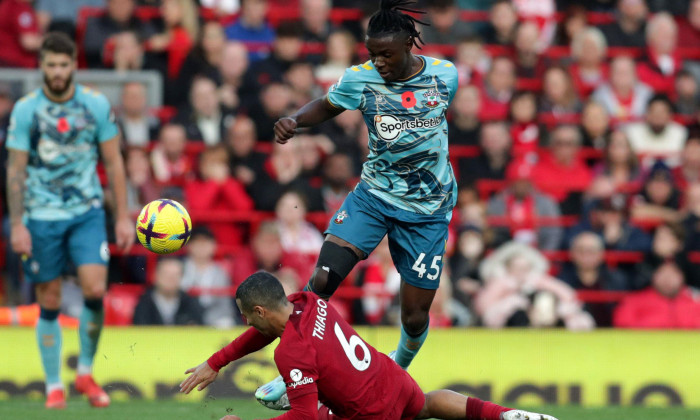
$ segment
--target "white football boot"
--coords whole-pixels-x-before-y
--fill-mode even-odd
[[[558,420],[554,417],[549,415],[528,412],[521,410],[511,410],[501,414],[501,420]]]
[[[278,375],[275,379],[268,383],[263,385],[256,390],[255,397],[259,403],[268,408],[275,410],[290,410],[291,406],[286,391],[286,385],[282,377]]]

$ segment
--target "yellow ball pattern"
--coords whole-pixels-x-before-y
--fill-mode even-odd
[[[183,247],[188,241],[191,235],[192,225],[190,217],[185,208],[179,203],[173,200],[165,199],[158,199],[147,204],[142,210],[138,217],[136,225],[137,236],[140,242],[146,249],[159,254],[166,254],[174,252]]]

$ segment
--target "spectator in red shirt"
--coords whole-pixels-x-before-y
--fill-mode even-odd
[[[306,221],[307,207],[304,196],[300,192],[292,191],[288,191],[280,197],[275,209],[277,223],[280,235],[283,250],[287,253],[295,255],[299,259],[307,262],[309,269],[303,278],[306,279],[310,277],[312,272],[323,242],[323,237],[316,227]]]
[[[590,170],[579,156],[581,138],[576,126],[565,125],[557,127],[552,133],[549,150],[541,154],[540,159],[532,171],[532,182],[542,191],[550,195],[559,202],[563,214],[580,214],[580,193],[587,189],[592,179],[592,175]]]
[[[571,50],[571,54],[574,62],[568,69],[573,79],[577,92],[581,98],[586,98],[608,78],[608,68],[606,63],[607,49],[607,42],[604,36],[600,30],[594,27],[586,27],[573,39],[570,46]]]
[[[198,11],[193,0],[163,0],[160,9],[164,25],[163,31],[149,38],[146,44],[146,49],[151,52],[158,53],[164,53],[167,63],[167,79],[173,81],[177,79],[183,63],[195,41],[198,39],[199,29]]]
[[[233,211],[253,211],[253,202],[247,194],[242,184],[230,176],[229,163],[229,158],[224,146],[214,146],[203,151],[199,160],[199,167],[200,179],[188,182],[185,186],[185,194],[190,210],[194,212],[214,212],[227,213]],[[238,245],[242,243],[245,230],[240,226],[230,222],[211,222],[207,224],[214,234],[219,244],[228,245]]]
[[[540,129],[537,123],[537,100],[534,92],[524,91],[516,93],[513,97],[510,104],[510,110],[511,124],[510,131],[513,143],[512,152],[512,156],[516,159],[523,158],[527,160],[536,159],[537,150],[539,145],[540,135]]]
[[[647,46],[648,46],[646,58],[638,67],[639,78],[658,93],[673,94],[675,75],[682,69],[682,61],[677,50],[678,28],[673,16],[666,12],[662,12],[653,16],[647,24],[646,33]]]
[[[659,267],[654,273],[651,287],[636,293],[624,299],[617,308],[614,315],[614,326],[620,328],[693,329],[700,328],[700,298],[685,285],[685,278],[680,268],[674,262],[667,262]]]
[[[489,53],[485,50],[483,41],[478,36],[469,36],[460,40],[456,46],[456,55],[454,63],[458,71],[458,76],[459,86],[465,86],[469,84],[479,85],[483,83],[483,79],[490,66],[491,60]]]
[[[194,166],[190,157],[185,154],[185,148],[187,141],[185,130],[183,126],[178,124],[166,124],[161,128],[158,143],[151,153],[151,159],[154,175],[156,180],[163,183],[180,184],[191,176],[191,172]]]
[[[497,119],[501,120],[507,118],[509,108],[509,104],[515,89],[516,78],[515,73],[515,65],[509,58],[503,56],[494,58],[482,88],[482,105],[480,114],[480,118],[484,120]]]
[[[36,13],[31,4],[33,0],[5,0],[0,3],[0,50],[0,67],[14,67],[35,68],[37,64],[37,52],[41,46],[42,38],[38,24]]]
[[[700,0],[691,0],[688,8],[687,19],[681,19],[679,24],[678,33],[678,43],[680,47],[697,47],[700,43]]]

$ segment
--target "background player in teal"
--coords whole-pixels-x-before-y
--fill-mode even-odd
[[[427,337],[429,321],[428,313],[440,279],[449,223],[456,198],[457,187],[448,156],[446,111],[457,89],[457,70],[449,61],[411,54],[412,47],[421,41],[414,17],[403,13],[412,2],[408,0],[380,0],[380,10],[370,18],[365,42],[371,61],[349,68],[324,97],[312,101],[291,116],[280,119],[274,127],[277,142],[285,143],[294,136],[298,128],[312,126],[334,117],[347,109],[361,109],[369,132],[369,156],[364,165],[360,182],[346,200],[329,224],[315,270],[306,288],[327,299],[331,296],[359,260],[367,257],[387,234],[393,261],[402,278],[400,294],[401,308],[401,338],[393,358],[403,369],[407,368]],[[264,401],[276,401],[284,391],[278,380],[258,389],[257,396]]]
[[[65,408],[65,395],[60,377],[61,331],[57,320],[61,301],[60,277],[69,259],[76,265],[85,301],[79,327],[80,349],[76,390],[87,395],[92,406],[103,407],[109,405],[109,397],[92,379],[92,367],[103,320],[102,299],[106,289],[108,253],[102,190],[96,171],[97,156],[102,157],[115,200],[116,236],[117,245],[126,251],[133,243],[135,232],[127,212],[125,171],[119,148],[119,134],[107,99],[96,91],[73,83],[72,79],[76,64],[76,46],[65,34],[51,33],[45,37],[40,52],[40,64],[44,79],[43,87],[30,93],[17,102],[11,116],[8,138],[7,197],[11,223],[11,244],[14,251],[23,256],[25,278],[35,284],[37,300],[41,308],[37,329],[37,338],[46,379],[47,395],[46,408]]]

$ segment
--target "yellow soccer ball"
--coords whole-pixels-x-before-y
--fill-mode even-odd
[[[188,241],[191,235],[192,223],[189,214],[181,204],[173,200],[167,199],[159,199],[151,202],[144,207],[138,217],[136,226],[137,236],[140,242],[146,249],[159,254],[166,254],[174,252],[182,248]]]

